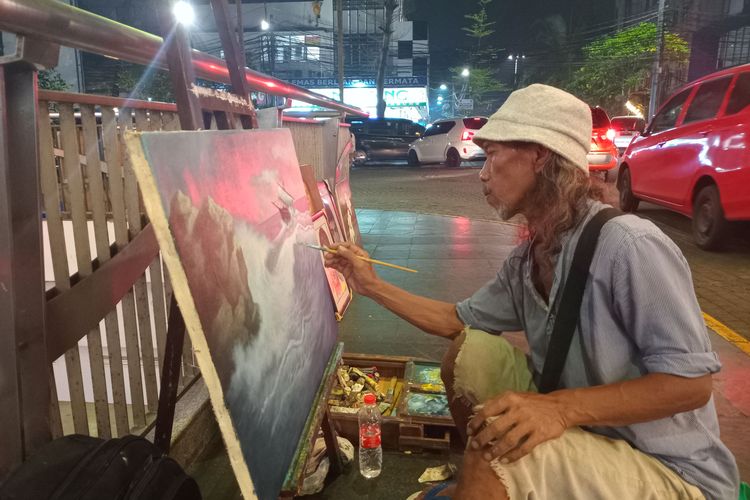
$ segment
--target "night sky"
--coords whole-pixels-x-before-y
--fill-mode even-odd
[[[615,22],[614,0],[494,0],[488,7],[488,15],[495,23],[495,32],[492,36],[492,45],[498,49],[506,49],[497,63],[508,65],[503,58],[509,53],[528,53],[531,57],[538,49],[538,31],[534,28],[537,21],[549,16],[559,16],[566,26],[572,24],[573,33],[582,33],[573,39],[581,45],[600,32],[612,30]],[[461,28],[469,25],[469,20],[463,18],[465,14],[478,11],[478,2],[474,0],[414,0],[414,20],[423,20],[429,22],[430,32],[431,74],[434,83],[446,76],[449,67],[462,64],[467,57],[458,49],[467,49],[472,41]]]

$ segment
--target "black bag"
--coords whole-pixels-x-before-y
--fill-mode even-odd
[[[623,214],[620,210],[613,208],[605,208],[597,213],[585,226],[576,247],[570,271],[567,277],[548,347],[539,387],[539,393],[547,393],[558,389],[561,376],[580,312],[583,295],[589,274],[589,270],[602,226],[609,220]]]
[[[131,436],[107,440],[80,435],[69,435],[51,442],[39,450],[11,474],[0,488],[0,500],[174,500],[201,500],[201,495],[196,482],[185,473],[175,461],[163,455],[155,445],[141,437]]]

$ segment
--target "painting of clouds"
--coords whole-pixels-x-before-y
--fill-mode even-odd
[[[153,223],[174,283],[175,294],[184,316],[244,497],[277,498],[291,463],[336,339],[334,308],[319,252],[304,245],[318,242],[290,133],[285,129],[266,130],[145,133],[128,137],[127,145],[141,188],[149,217]],[[242,483],[249,470],[250,486]],[[240,457],[232,455],[238,443]],[[176,258],[170,255],[170,249],[176,250]]]

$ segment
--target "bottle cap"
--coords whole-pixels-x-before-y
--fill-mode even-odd
[[[366,404],[375,404],[376,402],[376,398],[374,394],[370,393],[369,393],[364,396],[363,401]]]

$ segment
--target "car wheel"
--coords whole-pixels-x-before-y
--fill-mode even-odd
[[[637,210],[640,200],[633,195],[631,184],[631,176],[628,168],[624,168],[621,174],[618,185],[619,191],[619,195],[620,209],[626,212],[634,212]]]
[[[449,168],[456,168],[460,167],[461,161],[460,155],[456,149],[452,148],[448,150],[446,157],[446,163]]]
[[[413,149],[409,151],[408,156],[408,164],[411,166],[419,166],[420,162],[417,154],[415,150],[414,151]]]
[[[715,185],[709,185],[702,188],[695,197],[693,207],[693,212],[692,227],[694,240],[699,247],[706,250],[715,250],[720,248],[724,242],[729,224],[724,217],[719,192]]]

